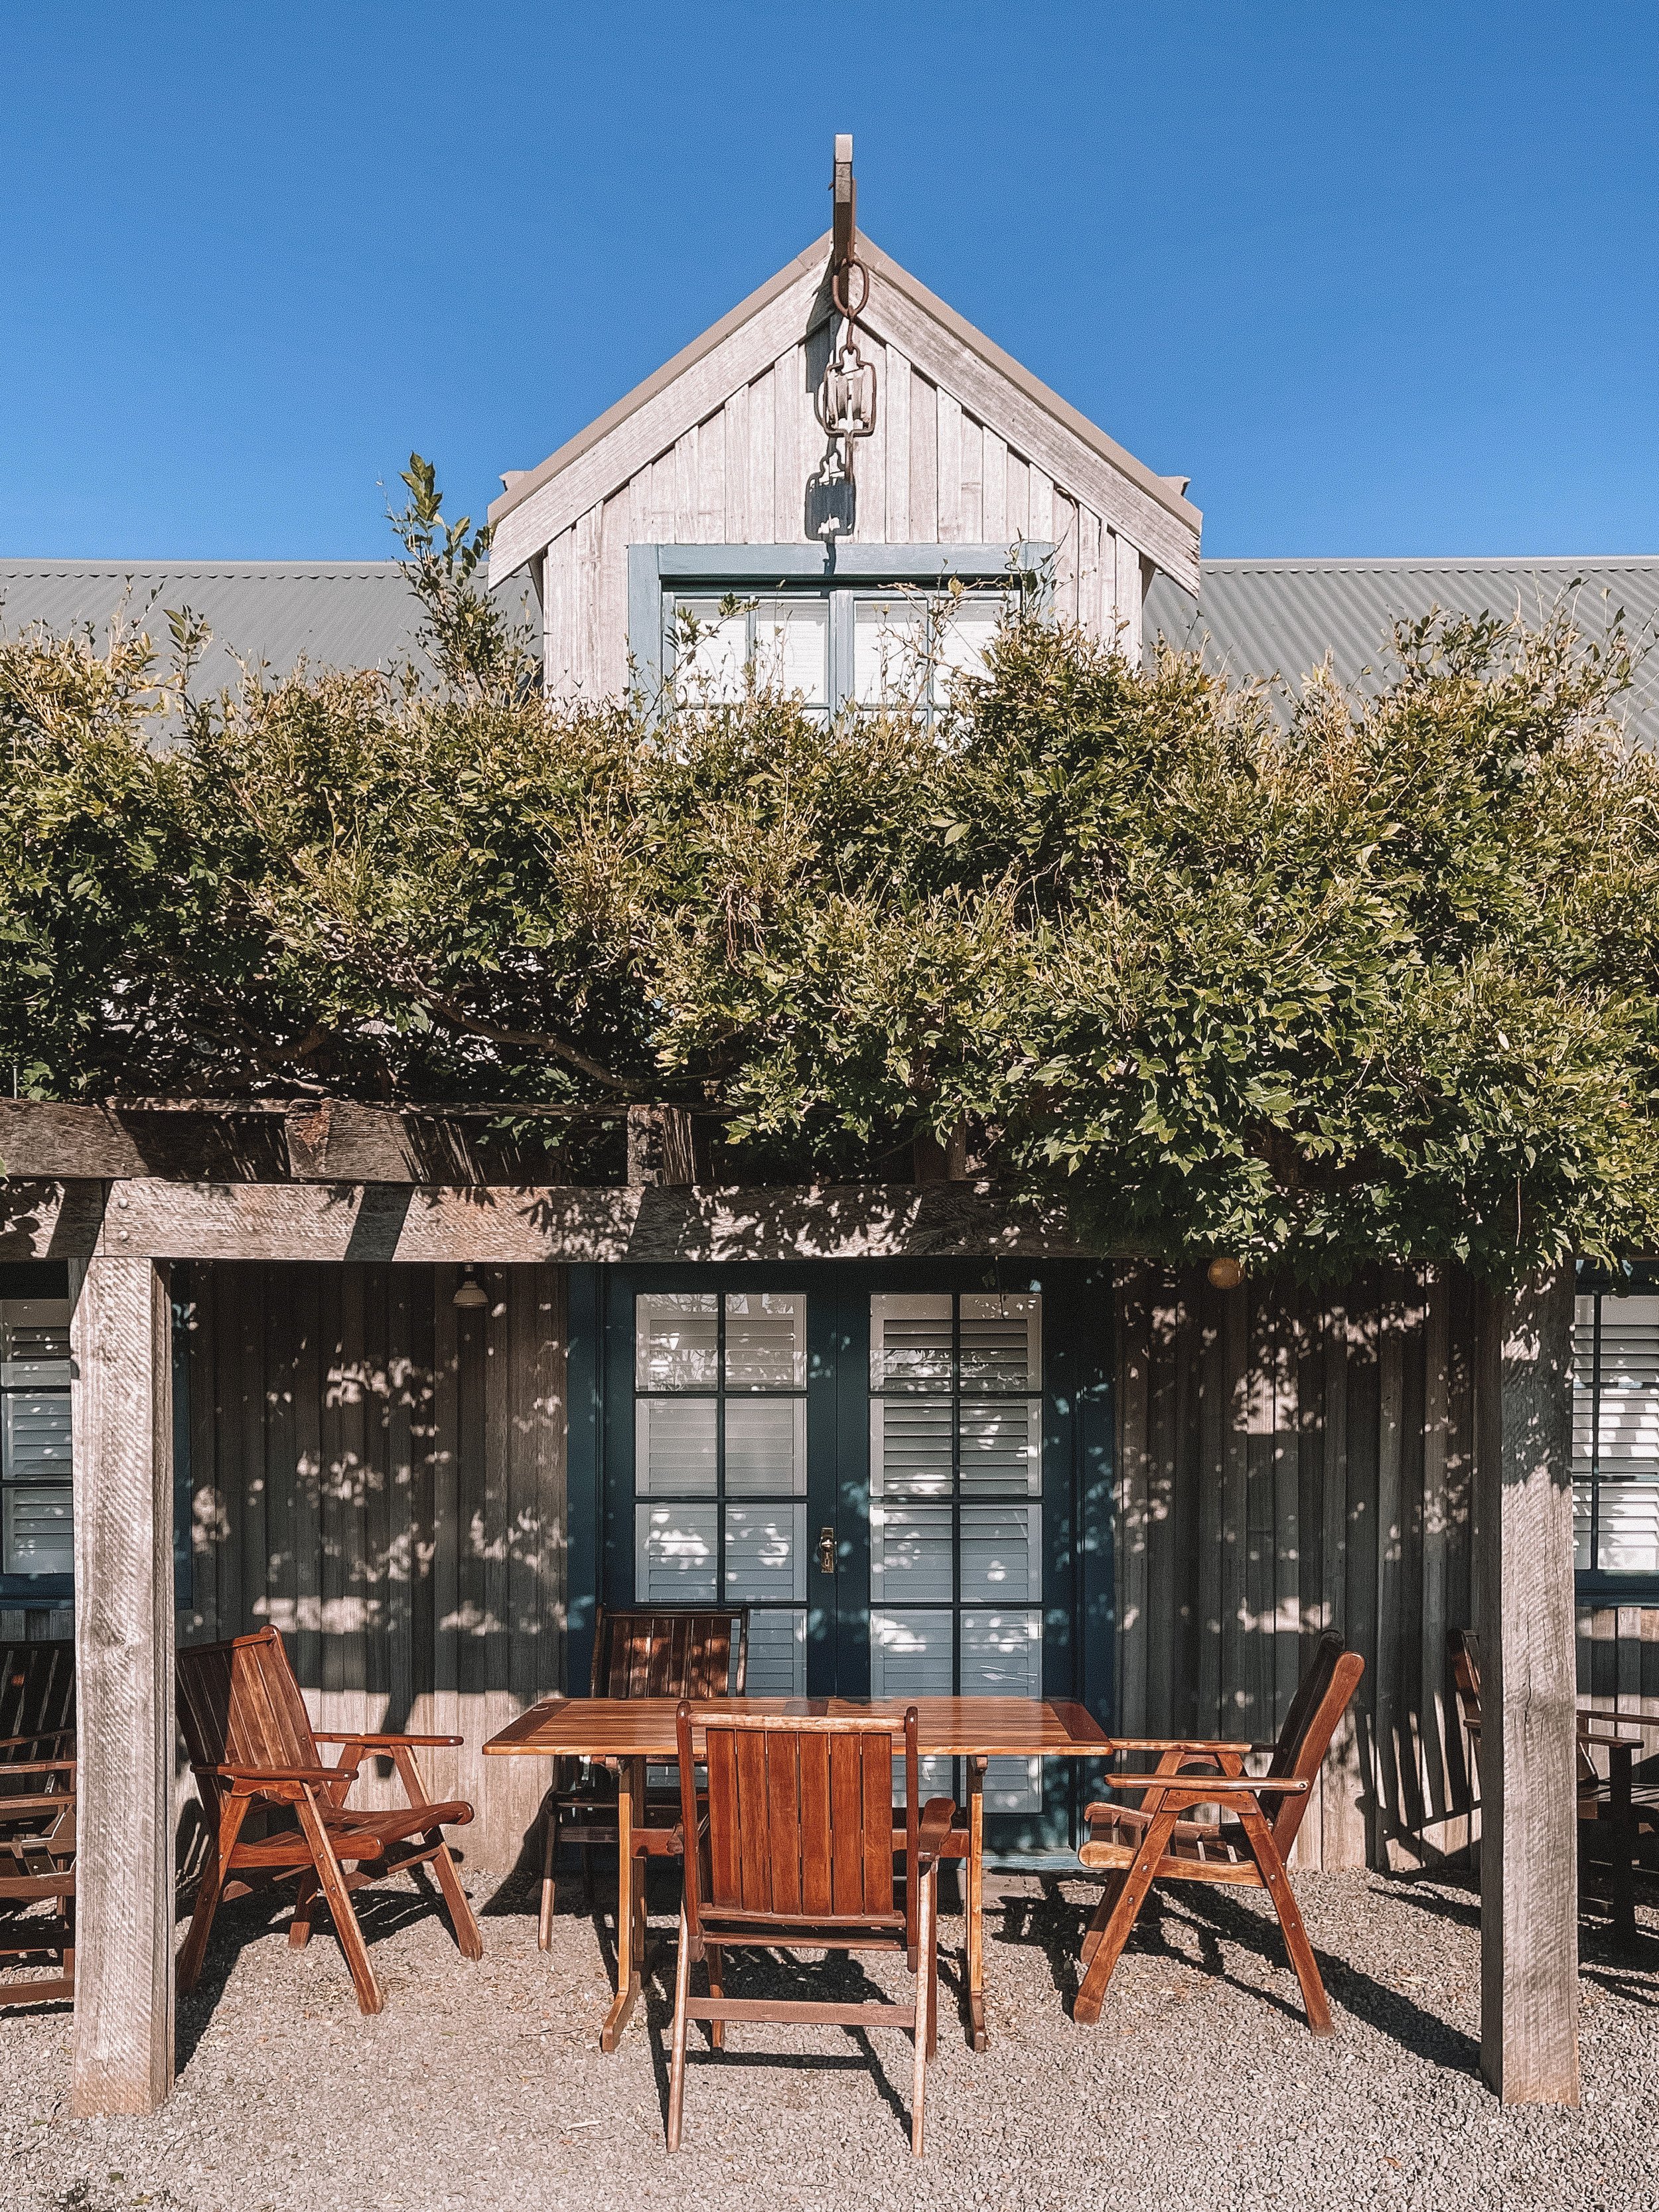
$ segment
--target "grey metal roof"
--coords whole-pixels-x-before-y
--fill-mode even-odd
[[[0,559],[0,634],[15,635],[37,621],[60,634],[88,625],[100,640],[117,614],[150,635],[165,658],[170,645],[166,611],[187,606],[207,621],[214,636],[191,688],[210,692],[238,679],[237,657],[264,663],[276,675],[286,674],[302,656],[313,666],[393,668],[411,658],[423,661],[416,642],[422,611],[396,562],[159,562]],[[530,580],[523,575],[502,586],[501,602],[523,619],[539,650],[540,618]]]
[[[1372,690],[1387,679],[1392,623],[1439,609],[1449,612],[1516,614],[1534,622],[1566,603],[1586,635],[1600,637],[1621,616],[1632,641],[1651,647],[1659,632],[1659,556],[1532,559],[1204,559],[1197,605],[1164,575],[1155,576],[1146,599],[1146,637],[1202,649],[1209,664],[1237,676],[1275,676],[1291,684],[1329,653],[1343,681]],[[1639,743],[1659,750],[1659,653],[1650,652],[1619,708]]]

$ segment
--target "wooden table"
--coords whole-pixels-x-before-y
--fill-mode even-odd
[[[694,1705],[694,1717],[702,1711],[791,1716],[891,1714],[897,1721],[912,1703],[917,1707],[921,1755],[962,1757],[967,1763],[968,1804],[955,1833],[955,1855],[965,1859],[965,1979],[971,2047],[982,2051],[988,2045],[983,2000],[983,1788],[986,1766],[991,1758],[1105,1757],[1112,1742],[1083,1705],[1071,1701],[990,1697],[925,1697],[870,1701],[744,1697]],[[532,1708],[483,1747],[490,1754],[601,1759],[612,1765],[618,1777],[617,1989],[601,2033],[601,2048],[614,2051],[641,1986],[645,1932],[644,1869],[635,1846],[635,1831],[644,1823],[647,1764],[677,1763],[676,1698],[589,1698],[550,1699]]]

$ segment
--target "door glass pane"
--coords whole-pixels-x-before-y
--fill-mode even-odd
[[[805,1608],[756,1610],[750,1616],[746,1693],[757,1696],[804,1696],[806,1689],[805,1664]]]
[[[884,1607],[872,1612],[871,1647],[872,1693],[875,1698],[908,1698],[953,1694],[954,1657],[949,1612],[893,1610]],[[921,1759],[919,1777],[921,1796],[957,1794],[953,1759],[947,1757]],[[903,1801],[903,1762],[895,1759],[895,1802]]]
[[[726,1382],[728,1389],[799,1389],[805,1382],[805,1299],[798,1296],[731,1294],[726,1299]]]
[[[1659,1297],[1585,1296],[1577,1301],[1574,1337],[1574,1396],[1575,1561],[1578,1568],[1616,1571],[1659,1571]]]
[[[963,1693],[1035,1698],[1041,1697],[1041,1614],[1036,1611],[996,1612],[966,1609],[962,1615],[961,1673]],[[1042,1761],[1004,1758],[988,1763],[985,1788],[987,1810],[1026,1810],[1041,1803]]]
[[[636,1384],[652,1389],[714,1389],[717,1380],[718,1297],[713,1293],[642,1297],[637,1301]]]
[[[953,1303],[950,1296],[878,1296],[872,1299],[872,1390],[918,1389],[950,1390],[952,1379]]]
[[[885,1604],[933,1602],[950,1606],[953,1595],[952,1509],[949,1504],[908,1505],[884,1504],[872,1508],[872,1597]]]
[[[759,600],[753,613],[753,655],[757,684],[796,694],[809,706],[824,706],[828,699],[829,609],[824,599],[799,597]]]
[[[717,1490],[717,1407],[714,1399],[641,1399],[636,1405],[635,1488],[641,1496],[714,1497]]]
[[[1005,1494],[1012,1491],[1037,1494],[1041,1489],[1041,1401],[1033,1398],[1008,1401],[964,1401],[959,1413],[959,1467],[961,1488],[964,1496]]]
[[[962,676],[983,673],[988,652],[1005,611],[1002,598],[987,594],[966,594],[957,602],[942,601],[935,638],[933,688],[936,701],[942,705],[948,700],[951,681]]]
[[[714,1504],[641,1504],[636,1509],[636,1597],[644,1603],[718,1604],[718,1508]]]
[[[964,1504],[960,1507],[960,1589],[963,1604],[1021,1602],[1037,1594],[1041,1581],[1034,1540],[1036,1509],[1025,1504]],[[964,1614],[963,1634],[967,1635],[969,1615]]]
[[[24,1575],[70,1575],[73,1571],[70,1376],[68,1305],[62,1300],[18,1299],[0,1301],[0,1572]]]
[[[726,1489],[727,1496],[805,1495],[805,1400],[736,1400],[726,1404]]]
[[[726,1507],[726,1601],[732,1603],[803,1601],[805,1595],[805,1508],[803,1503],[792,1507],[738,1505]]]
[[[1042,1388],[1038,1298],[1031,1295],[964,1295],[960,1301],[962,1387],[965,1390],[1019,1392],[1037,1391]]]

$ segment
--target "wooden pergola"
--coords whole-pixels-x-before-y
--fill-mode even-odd
[[[66,1260],[71,1281],[81,1836],[73,2106],[77,2114],[149,2112],[170,2094],[174,2070],[175,1789],[173,1372],[169,1268],[174,1261],[374,1261],[471,1264],[1079,1255],[1064,1218],[1012,1212],[990,1188],[960,1182],[729,1191],[667,1179],[692,1172],[692,1148],[659,1109],[630,1109],[629,1182],[607,1188],[504,1181],[474,1118],[359,1108],[113,1109],[0,1104],[0,1258]],[[1482,2072],[1504,2102],[1577,2102],[1577,1907],[1571,1439],[1572,1278],[1567,1267],[1511,1295],[1479,1294],[1474,1513],[1484,1674],[1481,1750]]]

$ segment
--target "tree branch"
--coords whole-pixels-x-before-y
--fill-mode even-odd
[[[457,1006],[428,987],[412,981],[410,986],[434,1015],[448,1027],[491,1042],[547,1052],[620,1096],[638,1096],[641,1087],[638,1083],[613,1074],[574,1044],[556,1036],[501,1027],[485,1021]]]

